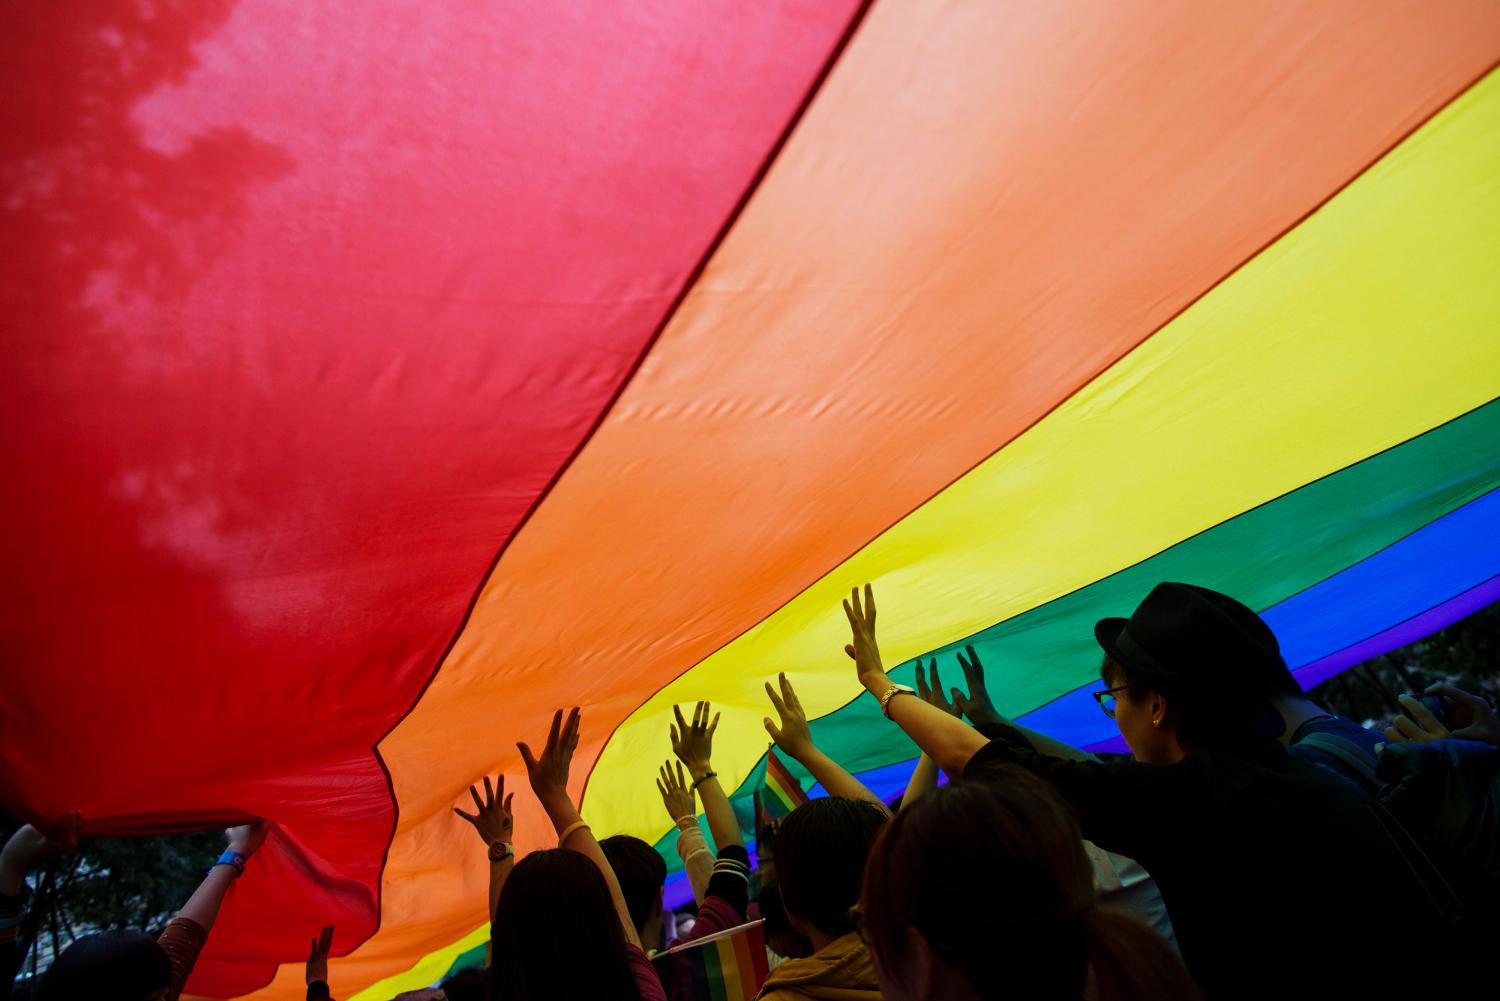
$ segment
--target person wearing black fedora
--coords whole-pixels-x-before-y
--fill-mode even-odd
[[[996,781],[1006,764],[1020,766],[1052,783],[1079,815],[1083,835],[1102,848],[1137,859],[1156,880],[1176,931],[1184,960],[1208,997],[1328,996],[1394,986],[1404,974],[1388,966],[1394,955],[1439,955],[1443,928],[1441,912],[1364,793],[1328,769],[1295,758],[1256,722],[1270,689],[1268,666],[1281,657],[1273,633],[1250,611],[1226,596],[1190,585],[1168,583],[1155,587],[1130,617],[1100,620],[1094,633],[1105,654],[1098,700],[1130,746],[1136,761],[1076,761],[1039,753],[1020,735],[991,727],[993,740],[918,698],[909,698],[886,677],[876,640],[874,594],[868,585],[844,603],[854,640],[847,647],[862,685],[881,702],[886,715],[947,772],[966,781]]]
[[[1096,624],[1096,640],[1114,662],[1128,666],[1137,677],[1152,678],[1162,691],[1180,693],[1208,688],[1216,680],[1224,683],[1229,712],[1207,717],[1227,726],[1253,712],[1253,732],[1277,738],[1294,757],[1326,767],[1372,796],[1382,787],[1376,772],[1377,749],[1384,735],[1334,715],[1307,696],[1282,658],[1279,641],[1266,623],[1247,606],[1220,592],[1190,584],[1164,583],[1153,590],[1130,619],[1108,618]],[[987,724],[1003,723],[1023,733],[1036,750],[1057,756],[1078,757],[1083,753],[1017,726],[995,713],[984,687],[983,668],[972,646],[959,659],[972,691],[960,700],[976,726],[985,733]],[[1166,662],[1148,662],[1140,652],[1154,643],[1165,651]],[[1118,692],[1098,692],[1101,705],[1118,705]],[[1190,648],[1195,636],[1229,649]],[[1152,735],[1141,730],[1136,743],[1150,743]]]
[[[1241,746],[1263,742],[1256,725],[1258,711],[1271,693],[1269,681],[1274,665],[1282,663],[1277,639],[1263,621],[1248,608],[1226,595],[1190,584],[1162,583],[1152,590],[1129,618],[1104,618],[1095,625],[1095,637],[1110,662],[1120,667],[1110,689],[1095,696],[1114,719],[1138,760],[1165,763],[1181,759],[1180,747]],[[1142,701],[1128,696],[1148,692],[1154,697]]]

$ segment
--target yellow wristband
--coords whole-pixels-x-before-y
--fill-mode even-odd
[[[577,830],[590,827],[584,820],[580,819],[567,827],[560,833],[558,840],[559,847],[563,846],[569,836]]]

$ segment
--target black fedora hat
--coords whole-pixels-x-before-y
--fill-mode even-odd
[[[1095,623],[1095,637],[1106,653],[1141,681],[1168,696],[1198,702],[1241,703],[1248,713],[1270,689],[1269,679],[1287,671],[1274,633],[1254,611],[1225,594],[1195,585],[1167,581],[1154,587],[1129,618],[1104,618]]]

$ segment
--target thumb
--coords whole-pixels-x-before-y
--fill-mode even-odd
[[[775,743],[779,746],[781,743],[782,734],[768,716],[763,721],[764,726],[769,735]]]
[[[537,762],[528,745],[523,742],[518,742],[516,745],[529,774],[533,772],[537,766]]]
[[[854,647],[851,643],[844,646],[844,652],[852,659],[857,659],[857,655]]]

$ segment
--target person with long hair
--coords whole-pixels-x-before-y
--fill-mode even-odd
[[[561,709],[554,716],[547,742],[539,757],[524,743],[517,744],[533,791],[557,831],[559,848],[532,852],[502,875],[492,923],[491,998],[495,1001],[598,1001],[602,999],[666,1001],[665,991],[641,946],[630,910],[615,875],[588,825],[582,820],[567,791],[570,763],[579,741],[580,710],[571,708],[565,722]]]
[[[1190,1001],[1199,995],[1174,951],[1163,938],[1138,919],[1097,903],[1092,868],[1073,812],[1046,784],[1012,765],[982,781],[965,781],[927,792],[897,813],[877,838],[864,873],[861,930],[873,953],[885,1001],[984,1001],[1007,998],[1085,998],[1110,1001]]]
[[[1020,737],[990,739],[887,679],[876,640],[874,595],[869,585],[843,603],[854,636],[847,648],[860,680],[890,718],[949,774],[978,780],[997,765],[1015,764],[1050,782],[1078,814],[1083,835],[1102,848],[1136,859],[1153,876],[1163,896],[1187,966],[1208,997],[1266,997],[1295,991],[1309,996],[1393,986],[1410,971],[1388,965],[1393,955],[1442,955],[1444,919],[1432,893],[1369,796],[1327,768],[1294,758],[1255,725],[1267,693],[1254,661],[1273,652],[1244,617],[1255,614],[1222,595],[1210,600],[1201,588],[1165,583],[1152,590],[1130,618],[1101,619],[1094,632],[1105,652],[1099,701],[1130,746],[1136,761],[1073,761],[1040,753]]]

